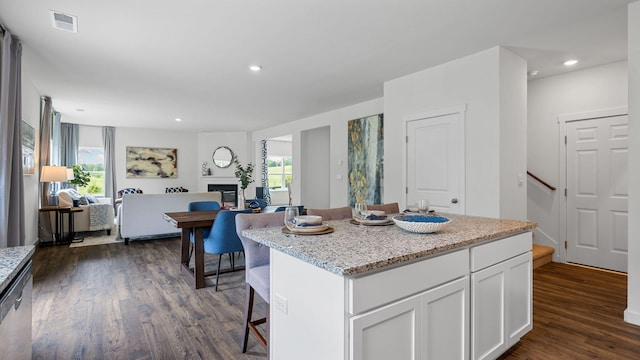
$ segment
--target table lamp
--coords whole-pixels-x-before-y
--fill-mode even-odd
[[[56,192],[56,182],[64,182],[68,180],[68,174],[66,166],[42,166],[41,171],[40,182],[48,182],[52,183],[50,191],[48,205],[51,206],[58,206],[59,202],[58,196]]]

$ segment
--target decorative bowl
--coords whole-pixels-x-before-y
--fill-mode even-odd
[[[451,221],[450,219],[442,216],[418,215],[397,215],[392,218],[395,224],[401,228],[408,231],[418,233],[431,233],[439,231],[445,228]]]

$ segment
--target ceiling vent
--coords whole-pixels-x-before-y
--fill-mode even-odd
[[[77,17],[72,15],[65,14],[58,12],[50,10],[50,15],[53,27],[60,30],[71,31],[69,32],[77,33]]]

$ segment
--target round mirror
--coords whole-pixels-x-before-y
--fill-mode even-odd
[[[222,168],[228,168],[233,162],[235,158],[235,154],[233,152],[229,147],[225,146],[220,146],[214,150],[212,157],[213,162],[217,167]]]

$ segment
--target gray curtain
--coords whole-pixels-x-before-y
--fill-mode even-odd
[[[52,102],[50,97],[45,96],[41,98],[40,128],[39,147],[40,151],[39,158],[39,165],[40,169],[44,166],[50,165],[51,137],[53,115],[52,110]],[[48,212],[39,212],[39,222],[38,237],[41,242],[47,242],[52,240],[52,233],[51,224]],[[40,207],[48,205],[49,182],[40,182]]]
[[[68,167],[72,167],[77,164],[77,158],[79,143],[79,124],[61,123],[61,138],[60,161],[59,165]]]
[[[10,32],[5,30],[3,35],[2,48],[2,57],[0,77],[0,189],[2,196],[0,200],[0,248],[25,245],[24,223],[24,187],[22,175],[21,124],[21,60],[22,46],[19,40],[11,36]]]
[[[105,173],[104,179],[105,185],[105,197],[111,197],[115,207],[116,191],[115,168],[115,127],[103,127],[102,130],[103,135],[104,151]]]

